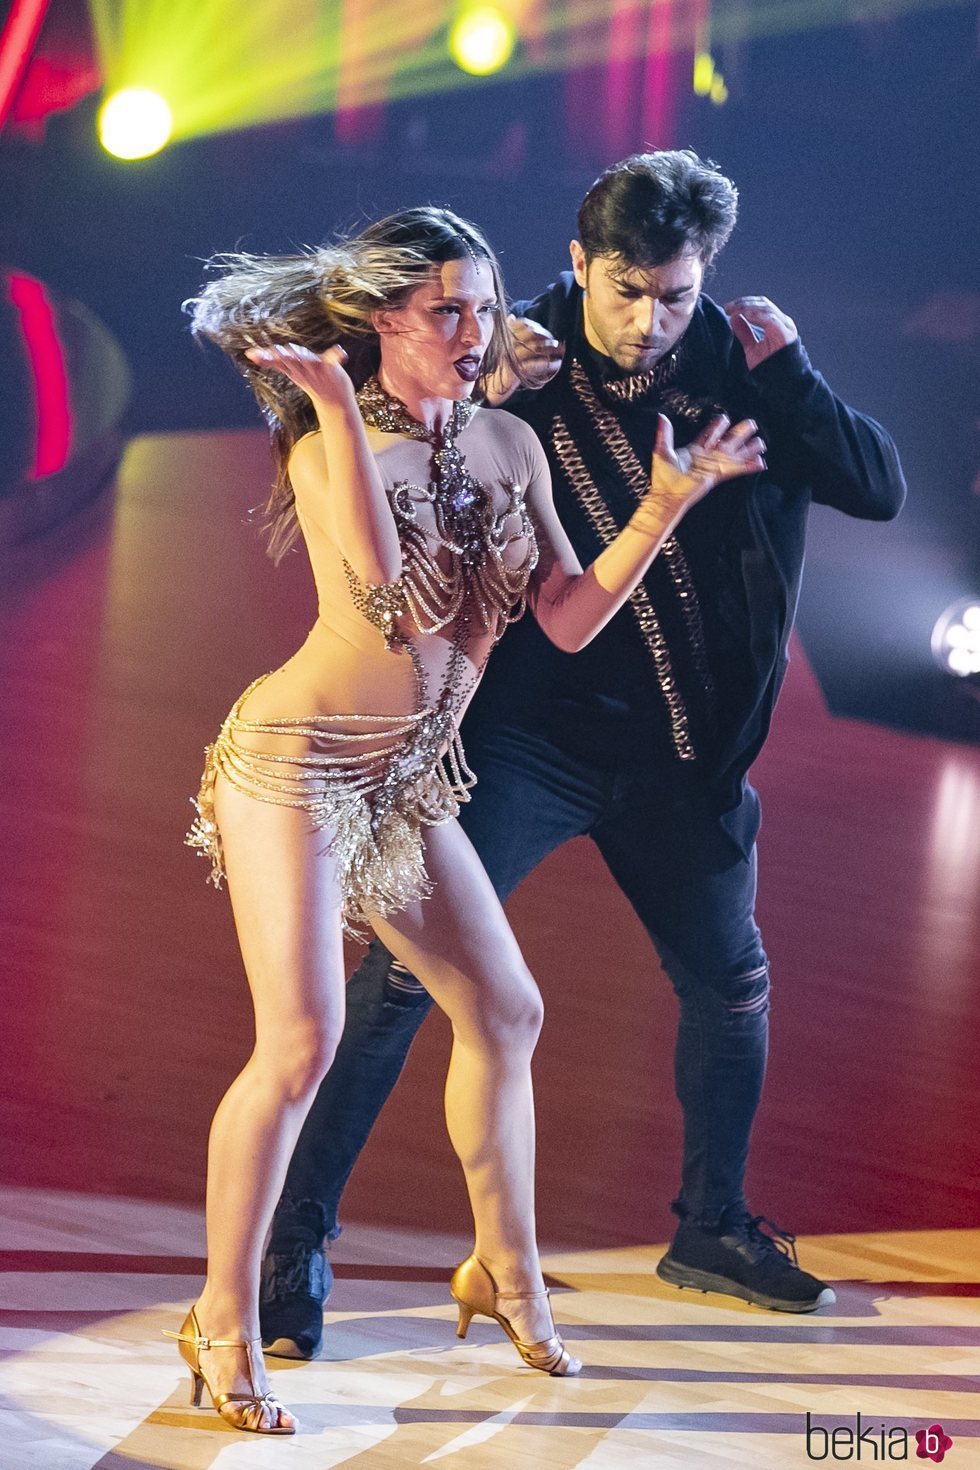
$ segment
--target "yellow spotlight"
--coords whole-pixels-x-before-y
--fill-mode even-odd
[[[121,159],[130,160],[148,157],[162,149],[169,139],[172,131],[172,117],[170,108],[164,98],[152,90],[132,86],[116,92],[106,100],[99,112],[98,125],[101,144],[110,154]]]
[[[504,12],[494,5],[466,5],[458,14],[449,34],[449,50],[453,60],[462,71],[479,76],[488,75],[502,68],[510,58],[516,41],[514,24]]]
[[[710,92],[710,100],[716,105],[721,107],[728,98],[728,91],[722,76],[716,73],[712,81]]]
[[[715,72],[713,59],[709,52],[700,51],[695,53],[694,59],[692,84],[694,93],[699,96],[706,96],[710,95],[715,77]]]

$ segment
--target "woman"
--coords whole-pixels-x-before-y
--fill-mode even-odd
[[[662,419],[650,491],[619,538],[583,573],[554,513],[544,452],[527,426],[506,412],[475,407],[473,387],[510,358],[500,269],[479,230],[447,211],[425,207],[390,216],[345,245],[283,260],[222,257],[222,273],[192,304],[195,330],[215,340],[246,371],[271,424],[280,475],[270,503],[271,549],[277,558],[301,532],[319,593],[319,617],[299,652],[244,691],[209,751],[190,842],[211,856],[215,881],[226,875],[255,1011],[256,1049],[218,1107],[211,1133],[207,1192],[208,1276],[202,1296],[178,1335],[198,1403],[205,1381],[218,1410],[237,1428],[292,1434],[296,1422],[269,1392],[258,1343],[259,1254],[300,1126],[343,1030],[342,934],[370,927],[448,1012],[455,1035],[445,1096],[450,1137],[462,1164],[475,1221],[475,1250],[452,1277],[462,1336],[474,1311],[495,1317],[529,1365],[559,1376],[580,1371],[554,1328],[535,1243],[533,1188],[534,1123],[529,1063],[541,1023],[541,1001],[486,874],[454,818],[472,783],[456,730],[494,643],[528,602],[546,634],[569,652],[582,647],[622,605],[685,510],[720,480],[760,469],[763,449],[752,424],[714,423],[682,458],[673,453],[668,422]]]

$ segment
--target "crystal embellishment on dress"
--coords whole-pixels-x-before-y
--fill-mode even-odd
[[[442,434],[416,420],[401,401],[390,395],[372,377],[356,395],[366,424],[388,433],[402,433],[432,445],[432,483],[427,487],[398,482],[389,493],[399,528],[405,570],[398,584],[406,599],[407,608],[420,632],[433,633],[457,619],[466,603],[475,607],[481,627],[498,639],[507,623],[522,615],[527,580],[537,561],[537,546],[522,487],[510,484],[508,504],[495,513],[487,489],[471,475],[456,441],[477,410],[471,400],[457,401]],[[377,589],[363,587],[349,570],[347,579],[358,610],[370,617],[367,603]],[[503,555],[508,545],[519,539],[526,539],[529,559],[518,567],[508,567]],[[417,503],[426,501],[433,507],[436,524],[435,534],[418,526]],[[431,539],[451,555],[451,570],[443,571],[429,549]],[[505,536],[501,529],[512,516],[517,518],[517,530]],[[389,618],[382,629],[387,636],[395,630]]]

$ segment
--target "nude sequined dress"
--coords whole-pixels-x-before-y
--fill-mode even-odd
[[[486,478],[474,479],[455,441],[477,410],[470,402],[458,403],[444,437],[439,441],[371,379],[357,397],[368,426],[432,443],[432,480],[427,487],[387,476],[397,471],[401,436],[376,457],[396,522],[402,555],[402,574],[394,584],[363,584],[318,526],[317,508],[296,504],[317,582],[327,690],[339,712],[251,720],[242,710],[269,675],[257,680],[238,698],[207,754],[188,843],[211,860],[211,880],[220,886],[225,862],[214,807],[214,787],[219,774],[251,798],[305,811],[337,863],[345,931],[361,939],[372,918],[398,910],[431,890],[424,863],[423,828],[454,818],[476,781],[466,764],[458,732],[458,722],[495,642],[524,609],[527,586],[539,552],[525,501],[528,479],[519,457],[495,447],[499,434],[474,435]]]

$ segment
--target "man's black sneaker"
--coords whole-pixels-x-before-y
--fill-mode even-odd
[[[837,1301],[832,1288],[798,1267],[794,1238],[763,1216],[751,1217],[747,1209],[724,1214],[720,1226],[710,1230],[682,1221],[671,1246],[656,1268],[658,1277],[676,1287],[725,1294],[777,1311],[808,1312]]]
[[[263,1258],[260,1285],[259,1317],[263,1351],[275,1356],[306,1360],[316,1357],[322,1345],[323,1321],[323,1305],[332,1286],[333,1274],[322,1248],[301,1241],[286,1252],[270,1252]]]

